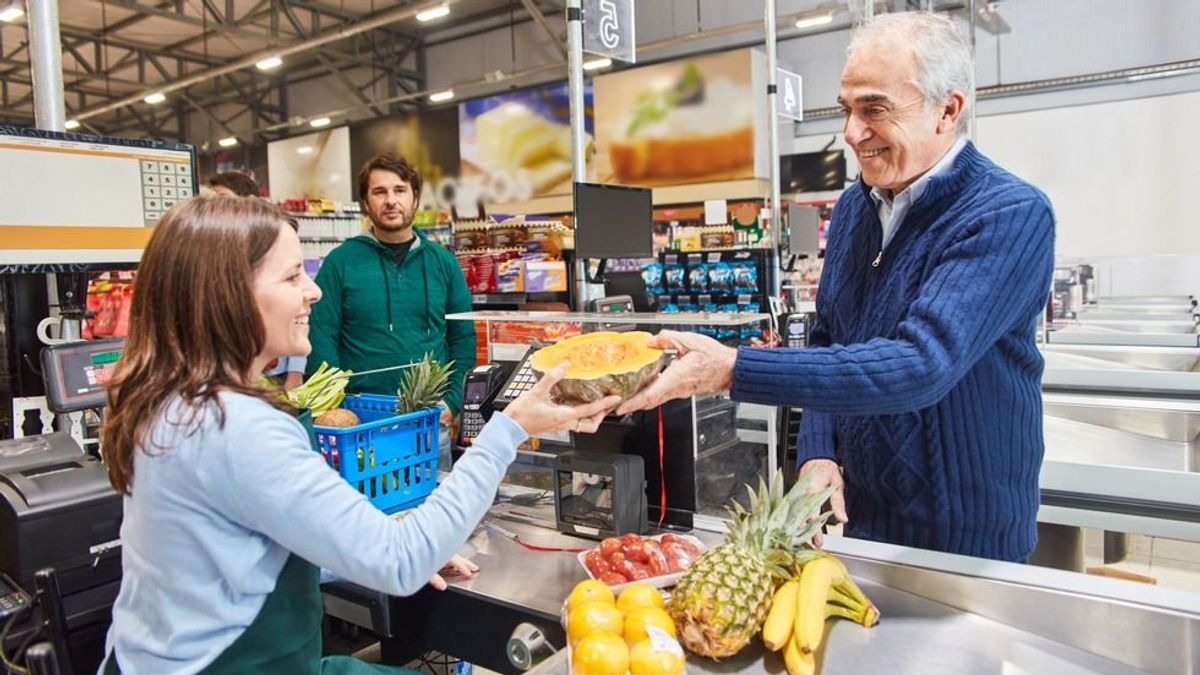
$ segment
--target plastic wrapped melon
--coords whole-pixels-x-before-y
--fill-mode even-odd
[[[638,331],[624,332],[595,332],[567,338],[537,351],[530,359],[530,366],[539,377],[565,361],[569,363],[568,370],[553,391],[560,401],[571,404],[594,402],[612,394],[628,399],[645,387],[658,375],[667,360],[662,350],[648,346],[649,333]]]

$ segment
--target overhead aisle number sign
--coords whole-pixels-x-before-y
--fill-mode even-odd
[[[778,116],[798,121],[803,121],[802,80],[799,74],[777,67],[777,86],[776,107]]]
[[[631,63],[635,62],[635,43],[634,0],[582,0],[584,31],[584,51]]]

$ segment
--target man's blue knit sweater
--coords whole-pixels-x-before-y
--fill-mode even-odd
[[[816,458],[836,459],[843,466],[848,516],[846,535],[918,547],[1006,560],[1027,560],[1035,545],[1039,470],[1044,452],[1040,379],[1044,364],[1035,343],[1036,321],[1046,302],[1052,276],[1054,223],[1050,203],[1041,192],[1000,168],[967,143],[948,173],[933,177],[884,250],[880,222],[866,186],[861,181],[843,193],[834,211],[817,304],[816,346],[805,349],[739,349],[731,394],[738,400],[805,407],[798,446],[800,463]]]

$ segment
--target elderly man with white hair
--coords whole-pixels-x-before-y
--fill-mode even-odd
[[[988,159],[964,135],[974,81],[970,49],[952,21],[928,12],[881,15],[857,29],[849,47],[838,99],[845,116],[844,138],[863,167],[858,181],[844,192],[834,210],[817,301],[818,322],[809,349],[732,349],[700,335],[665,331],[653,339],[681,355],[649,388],[623,405],[619,412],[648,408],[671,398],[728,389],[735,400],[804,407],[798,450],[802,479],[811,477],[810,490],[836,486],[831,506],[848,536],[1003,560],[1027,561],[1035,547],[1039,468],[1044,454],[1040,381],[1044,364],[1035,343],[1037,318],[1045,306],[1053,268],[1054,217],[1046,196]]]

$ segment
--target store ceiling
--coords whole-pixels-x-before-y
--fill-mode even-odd
[[[331,31],[352,31],[361,23],[408,9],[416,10],[440,4],[435,0],[58,0],[64,91],[68,119],[84,116],[82,130],[106,134],[176,138],[187,135],[186,113],[200,112],[211,117],[216,106],[245,106],[236,116],[250,112],[259,127],[289,120],[284,85],[319,77],[334,77],[361,91],[361,81],[350,83],[344,72],[367,65],[398,94],[425,89],[424,73],[399,65],[430,41],[530,18],[530,7],[542,13],[557,31],[562,25],[563,0],[449,0],[451,15],[424,24],[411,17],[290,55],[278,70],[263,73],[251,66],[192,85],[157,109],[135,104],[93,115],[86,114],[122,99],[142,95],[162,85],[198,75],[243,60],[249,55],[298,44]],[[11,24],[0,24],[0,124],[34,125],[27,16]],[[229,126],[235,117],[225,112],[222,125]]]

